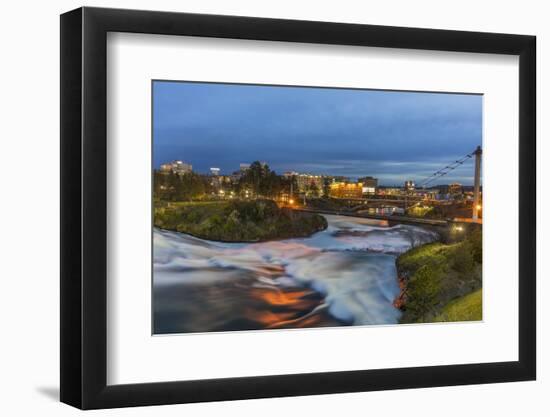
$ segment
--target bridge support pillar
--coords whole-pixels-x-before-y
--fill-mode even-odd
[[[480,182],[481,160],[482,150],[480,146],[478,146],[474,153],[475,155],[475,166],[474,189],[474,198],[472,210],[472,218],[477,221],[479,213],[480,197]]]

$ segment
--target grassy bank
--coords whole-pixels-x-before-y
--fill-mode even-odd
[[[435,317],[434,321],[439,322],[462,321],[477,321],[482,320],[482,291],[481,288],[467,295],[452,301],[445,306],[439,315]]]
[[[397,260],[397,268],[402,289],[402,293],[396,304],[403,310],[402,323],[409,323],[443,321],[464,321],[479,320],[481,316],[482,257],[481,230],[471,232],[466,239],[454,244],[446,244],[438,242],[415,248],[401,255]]]
[[[317,214],[297,212],[284,208],[279,208],[272,200],[254,200],[248,201],[188,202],[164,204],[156,204],[154,211],[154,226],[161,228],[186,233],[203,239],[230,242],[253,242],[300,237],[306,237],[327,227],[326,218]]]

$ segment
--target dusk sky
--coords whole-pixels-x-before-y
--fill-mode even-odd
[[[174,160],[182,160],[193,165],[193,171],[207,173],[210,167],[219,167],[224,175],[239,169],[239,164],[265,160],[279,175],[286,171],[349,176],[353,178],[370,175],[378,178],[381,185],[402,185],[405,180],[420,182],[431,174],[474,150],[482,141],[482,95],[424,93],[339,89],[155,81],[153,85],[153,162],[156,169],[162,163]],[[473,162],[471,158],[466,164],[432,184],[445,184],[456,181],[466,185],[473,185]]]

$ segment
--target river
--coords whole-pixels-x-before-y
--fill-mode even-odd
[[[398,322],[401,312],[393,306],[393,301],[399,293],[395,263],[396,256],[412,247],[435,240],[437,236],[435,232],[417,226],[401,225],[390,227],[383,221],[343,216],[325,215],[329,228],[310,237],[258,243],[223,243],[204,240],[180,233],[154,229],[153,305],[155,334],[285,328],[322,327],[331,326],[393,324]]]

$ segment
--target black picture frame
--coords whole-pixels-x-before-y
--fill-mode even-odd
[[[89,409],[289,396],[533,380],[536,376],[536,215],[536,40],[533,36],[303,21],[196,14],[94,8],[83,7],[61,15],[61,367],[61,401],[82,409]],[[519,300],[519,361],[506,362],[299,374],[120,385],[107,386],[107,303],[107,180],[106,42],[108,32],[122,32],[328,44],[519,55]]]

